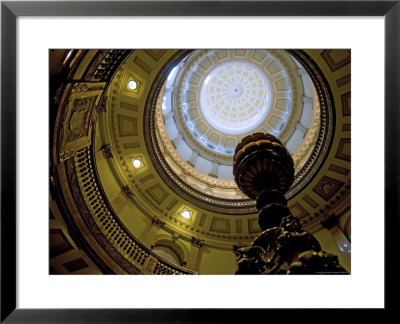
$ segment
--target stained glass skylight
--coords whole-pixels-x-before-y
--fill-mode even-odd
[[[228,134],[241,134],[250,131],[259,125],[265,118],[268,112],[270,104],[269,100],[269,84],[263,72],[255,66],[246,62],[230,62],[219,66],[214,69],[208,74],[203,83],[200,95],[200,103],[202,112],[209,123],[218,130]]]

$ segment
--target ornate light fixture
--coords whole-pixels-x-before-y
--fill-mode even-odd
[[[258,222],[262,232],[255,240],[250,248],[241,248],[236,251],[238,262],[238,269],[236,274],[321,274],[332,273],[343,274],[347,273],[339,264],[337,256],[322,251],[320,244],[311,234],[303,230],[299,220],[293,216],[287,206],[287,201],[284,195],[289,189],[294,179],[294,170],[292,157],[280,141],[272,135],[260,133],[256,133],[245,137],[235,150],[233,169],[235,180],[241,191],[250,198],[256,200],[256,207],[259,212]]]

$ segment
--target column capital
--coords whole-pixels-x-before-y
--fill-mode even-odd
[[[121,188],[121,192],[125,197],[127,199],[131,199],[135,196],[134,195],[131,191],[128,185],[125,186]]]
[[[155,215],[152,220],[152,225],[160,229],[164,224],[164,222],[162,222],[159,218],[158,219]]]
[[[105,144],[103,145],[102,145],[100,149],[101,149],[102,152],[105,159],[108,159],[113,158],[113,153],[112,155],[110,144]]]
[[[191,244],[194,246],[199,248],[204,244],[204,240],[201,240],[197,238],[193,237],[191,239]]]

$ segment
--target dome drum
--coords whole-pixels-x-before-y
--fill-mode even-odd
[[[169,66],[169,71],[175,66],[173,78],[167,81],[170,101],[166,103],[167,109],[160,108],[163,95],[162,84],[159,85],[158,106],[153,106],[157,129],[155,138],[148,145],[158,151],[157,146],[161,145],[171,158],[165,159],[161,153],[157,155],[163,167],[157,168],[160,172],[169,174],[168,178],[179,183],[178,187],[183,189],[182,195],[194,198],[201,206],[206,207],[198,199],[210,204],[224,208],[229,204],[234,208],[236,214],[241,208],[245,213],[254,212],[256,204],[239,194],[233,178],[222,178],[225,174],[229,176],[228,168],[232,165],[232,157],[236,146],[247,133],[232,134],[213,126],[211,118],[217,118],[222,128],[224,122],[235,120],[223,115],[224,119],[218,119],[217,114],[212,115],[212,109],[220,111],[225,110],[224,105],[218,105],[225,95],[232,95],[229,100],[233,102],[244,95],[244,87],[239,87],[234,78],[235,66],[238,67],[238,76],[250,70],[257,74],[263,87],[265,110],[265,117],[255,129],[264,133],[269,130],[275,135],[279,129],[285,134],[283,140],[287,140],[288,133],[286,127],[294,127],[289,136],[294,136],[296,129],[302,129],[304,138],[299,143],[307,143],[293,154],[295,173],[294,187],[288,192],[287,197],[293,196],[306,183],[302,179],[315,161],[319,159],[320,141],[314,137],[323,138],[326,134],[326,121],[323,128],[319,127],[319,119],[307,117],[310,123],[308,132],[300,123],[304,121],[298,106],[304,100],[299,97],[306,86],[296,83],[299,78],[293,73],[301,65],[283,51],[263,51],[264,61],[253,61],[257,51],[247,50],[245,57],[237,58],[234,51],[225,51],[224,60],[220,61],[217,51],[198,50],[190,53],[179,62]],[[227,84],[224,93],[222,80],[218,93],[217,88],[220,75],[232,76],[232,85]],[[315,96],[315,116],[319,116],[319,106],[320,96]],[[211,195],[208,188],[216,188],[217,196]],[[287,103],[286,111],[282,114],[282,101]],[[324,102],[323,109],[333,108]],[[293,91],[289,99],[282,100]],[[235,109],[235,104],[231,104],[229,109]],[[239,132],[241,126],[232,128]],[[293,138],[287,143],[292,147]],[[276,125],[276,130],[267,125]],[[228,201],[238,201],[233,205]],[[304,64],[313,64],[304,60]],[[284,119],[290,124],[283,124]],[[221,94],[217,101],[217,93]],[[213,97],[215,105],[211,105]],[[147,123],[152,127],[150,119]],[[226,148],[220,144],[225,142]],[[210,63],[204,65],[204,60]],[[194,197],[189,193],[195,192]],[[312,84],[306,87],[313,88]],[[325,111],[321,116],[326,116]],[[229,114],[234,112],[229,110]]]

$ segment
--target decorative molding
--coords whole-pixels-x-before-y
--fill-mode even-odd
[[[112,155],[110,144],[105,144],[103,145],[102,145],[100,149],[101,149],[102,152],[105,159],[109,159],[113,158],[113,153]]]
[[[346,161],[350,161],[351,159],[350,153],[351,149],[350,148],[351,142],[350,138],[341,138],[339,144],[335,157]],[[345,152],[346,150],[347,147],[347,152]]]
[[[294,216],[300,220],[308,216],[309,214],[309,213],[299,202],[295,202],[295,203],[289,206],[288,207],[293,215]]]
[[[92,96],[90,97],[85,97],[75,98],[72,103],[72,106],[70,110],[70,117],[68,123],[68,127],[64,127],[64,143],[67,143],[75,141],[84,136],[88,136],[88,130],[91,122],[89,122],[92,109],[94,106],[97,96]]]
[[[99,105],[98,106],[98,111],[101,112],[106,112],[106,109],[108,97],[107,95],[104,95],[101,100]]]
[[[191,244],[196,247],[199,248],[203,246],[201,245],[203,245],[205,241],[194,237],[191,237]]]
[[[152,225],[159,229],[165,224],[165,223],[160,220],[160,219],[155,216],[154,216],[152,220]]]
[[[49,241],[50,251],[50,259],[67,252],[71,250],[73,250],[73,246],[71,245],[61,229],[50,229],[50,237]]]
[[[347,175],[350,173],[350,170],[334,164],[331,164],[328,169],[329,170],[340,174]]]
[[[70,158],[74,155],[75,152],[73,151],[68,150],[64,151],[60,153],[59,158],[60,158],[61,162]]]
[[[302,199],[308,203],[312,208],[317,208],[319,205],[314,199],[307,194],[302,198]]]
[[[54,125],[54,143],[52,155],[54,165],[67,159],[75,155],[78,150],[89,145],[90,145],[93,126],[96,120],[97,112],[95,108],[104,92],[107,84],[103,82],[97,82],[91,83],[71,81],[70,83],[66,83],[60,101],[56,119]]]
[[[68,159],[65,165],[70,190],[73,196],[81,216],[89,230],[101,246],[123,270],[131,274],[139,274],[145,262],[150,255],[158,259],[157,263],[167,274],[195,274],[192,271],[177,267],[160,260],[156,255],[146,248],[123,227],[118,218],[110,208],[102,190],[100,190],[95,174],[98,172],[89,172],[94,168],[93,161],[90,156],[92,155],[90,148],[85,148],[79,151],[76,159]]]
[[[336,80],[336,83],[338,87],[341,87],[351,82],[351,74],[348,74]]]
[[[159,205],[165,201],[169,195],[168,192],[166,192],[164,188],[158,184],[155,184],[150,187],[145,189],[146,193]]]
[[[335,108],[333,96],[327,80],[318,66],[304,51],[298,50],[288,50],[303,66],[312,80],[319,99],[320,107],[320,129],[316,144],[308,160],[301,170],[296,172],[294,182],[291,188],[284,196],[288,199],[293,197],[308,184],[319,169],[325,160],[334,136],[335,118]]]
[[[115,72],[120,66],[121,64],[132,51],[133,50],[115,49],[113,50],[99,50],[96,55],[85,75],[85,79],[93,81],[104,82],[110,81]]]
[[[73,87],[71,92],[73,93],[76,92],[84,92],[88,91],[89,87],[87,83],[76,83]]]
[[[153,60],[157,62],[166,52],[166,50],[162,49],[150,49],[148,50],[144,50],[145,53],[150,56]]]
[[[350,116],[351,114],[351,92],[344,93],[346,94],[341,95],[342,109],[343,116]]]
[[[351,124],[343,124],[342,127],[342,131],[347,132],[347,131],[351,131]]]
[[[331,198],[332,199],[319,209],[314,211],[316,212],[312,215],[308,216],[301,220],[303,226],[311,227],[321,223],[321,218],[327,217],[325,215],[334,213],[340,216],[341,212],[350,210],[350,184],[346,184],[335,196]]]
[[[313,189],[313,191],[319,195],[322,198],[327,201],[329,201],[340,189],[344,184],[343,182],[333,178],[327,176],[323,176]]]
[[[230,233],[230,220],[228,219],[222,218],[215,216],[212,219],[212,221],[210,226],[210,230],[211,232],[222,233]]]
[[[113,245],[102,230],[99,226],[100,224],[104,227],[111,223],[111,216],[109,212],[101,215],[98,219],[101,223],[97,223],[87,205],[80,184],[80,180],[83,180],[82,174],[79,181],[76,171],[74,159],[68,159],[65,164],[65,169],[68,177],[69,187],[79,211],[80,215],[91,232],[102,247],[122,269],[128,273],[135,274],[139,274],[140,270],[130,262],[124,258],[121,254]],[[96,188],[95,180],[90,178],[91,172],[87,171],[83,174],[87,180],[84,182],[91,185],[86,187],[86,192],[92,192],[94,193],[87,198],[94,198],[93,196],[99,196],[94,189]],[[91,162],[87,158],[87,151],[86,147],[77,154],[87,162],[85,163],[79,163],[77,168],[82,169],[85,167],[91,166]],[[101,202],[98,203],[102,206]],[[116,225],[114,222],[114,228]]]
[[[343,54],[345,50],[329,49],[328,50],[324,50],[321,54],[321,55],[329,67],[332,72],[334,72],[351,62],[351,50],[346,50],[346,51],[348,55],[344,55],[338,59],[333,56],[338,53]]]
[[[164,68],[153,83],[148,96],[147,107],[145,107],[144,122],[144,128],[150,130],[144,133],[146,145],[148,149],[151,162],[164,182],[173,190],[177,192],[183,199],[190,201],[201,208],[208,210],[226,214],[250,214],[256,212],[255,201],[248,199],[225,199],[212,196],[194,188],[186,184],[170,167],[164,157],[163,151],[158,144],[156,124],[156,112],[158,98],[169,71],[169,67],[177,64],[185,53],[179,53]],[[307,185],[324,161],[333,137],[334,121],[334,104],[328,83],[320,70],[314,62],[305,52],[298,50],[289,50],[288,52],[301,62],[311,78],[315,87],[320,104],[320,124],[319,131],[315,146],[304,166],[296,173],[294,183],[286,195],[287,200],[293,197]]]
[[[121,187],[121,192],[125,197],[126,199],[130,199],[134,198],[134,195],[130,189],[128,185]]]
[[[137,119],[129,116],[118,114],[117,118],[118,120],[118,125],[119,135],[122,137],[138,136],[138,126]]]
[[[73,260],[63,264],[63,265],[70,273],[75,272],[82,269],[89,267],[89,266],[82,258],[78,258],[78,259]]]
[[[52,175],[54,179],[57,204],[68,226],[74,234],[71,236],[78,248],[84,249],[88,256],[106,273],[113,273],[116,267],[129,274],[139,274],[147,257],[152,256],[157,258],[158,268],[162,268],[164,273],[183,274],[194,274],[194,272],[166,263],[158,258],[138,241],[132,235],[121,223],[111,207],[100,184],[94,160],[95,152],[93,147],[89,146],[93,139],[91,136],[97,115],[93,108],[102,96],[108,85],[104,82],[80,83],[68,84],[64,91],[60,112],[57,116],[55,124],[55,136],[53,148],[55,158],[53,162]],[[66,147],[64,128],[77,129],[81,125],[85,130],[87,137],[71,142]],[[90,68],[100,62],[92,60],[81,79],[95,81],[94,76],[96,69]],[[113,66],[107,68],[108,72],[101,77],[111,80],[112,75],[121,64],[114,60]],[[82,232],[83,228],[91,233],[98,244],[97,248],[93,247]],[[95,102],[87,110],[86,99],[96,97]],[[100,51],[101,60],[111,57],[104,51]],[[104,262],[105,253],[112,258]],[[70,202],[77,207],[70,211]],[[74,109],[79,115],[71,117]],[[66,160],[61,162],[58,160],[60,156]],[[74,201],[67,201],[66,196]],[[109,268],[112,263],[115,268]],[[104,65],[100,68],[105,69]]]

